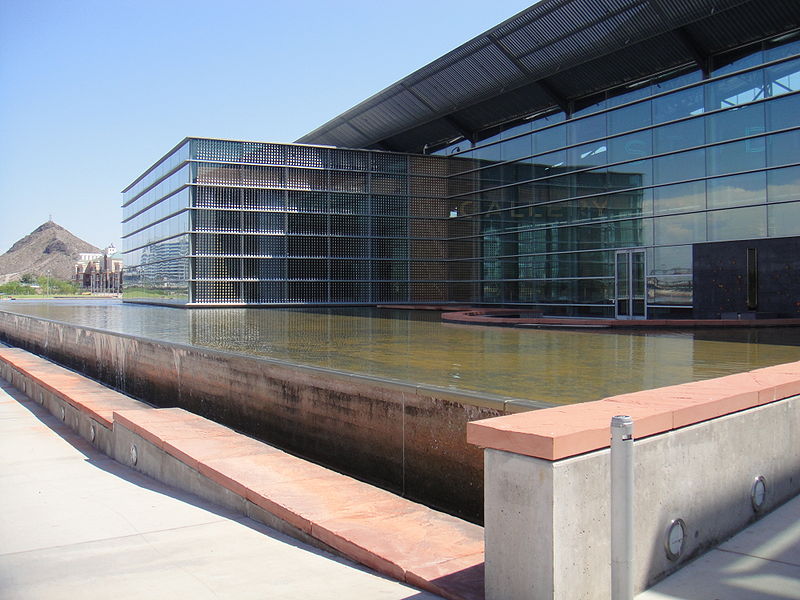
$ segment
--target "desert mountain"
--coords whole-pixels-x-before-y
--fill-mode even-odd
[[[23,274],[30,273],[34,275],[47,275],[48,271],[52,277],[68,280],[73,277],[75,263],[80,253],[101,252],[98,248],[82,240],[51,220],[45,223],[18,241],[4,254],[0,256],[0,283],[19,279]]]

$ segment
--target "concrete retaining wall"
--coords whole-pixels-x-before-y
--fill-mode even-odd
[[[469,424],[470,441],[485,447],[486,498],[485,537],[487,600],[541,599],[602,600],[611,597],[610,452],[610,422],[612,415],[631,415],[634,419],[634,591],[642,591],[695,557],[723,541],[800,492],[800,363],[790,363],[717,379],[613,397],[580,406],[580,412],[567,406]],[[683,549],[679,556],[668,557],[665,545],[667,528],[678,518],[686,525]],[[764,504],[756,509],[750,496],[757,476],[765,478],[766,492]]]
[[[97,382],[22,349],[0,345],[0,377],[12,383],[91,444],[114,459],[157,480],[200,497],[261,522],[323,550],[349,558],[379,572],[451,600],[483,600],[483,529],[282,451],[180,408],[155,408],[110,389]]]
[[[209,418],[327,466],[475,522],[483,521],[483,462],[481,450],[466,443],[465,426],[469,421],[520,411],[520,407],[507,402],[308,367],[255,357],[140,338],[0,311],[0,339],[48,358],[107,384],[127,394],[160,407],[180,407]]]

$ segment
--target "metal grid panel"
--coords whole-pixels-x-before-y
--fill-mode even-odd
[[[197,165],[197,183],[231,185],[237,185],[241,184],[241,168],[237,165],[215,164],[209,164],[201,163]]]
[[[251,166],[241,166],[241,182],[243,185],[259,187],[281,187],[285,184],[284,170],[279,167],[273,167]]]
[[[309,190],[324,190],[328,187],[327,178],[327,172],[323,170],[292,168],[288,168],[286,175],[286,187],[290,189]]]
[[[370,160],[369,153],[364,151],[348,150],[338,150],[330,153],[330,168],[340,170],[349,170],[364,171],[368,169]]]
[[[629,53],[619,51],[624,47],[651,36],[660,30],[661,26],[656,12],[646,7],[636,5],[625,11],[611,15],[587,28],[576,30],[548,44],[530,50],[520,55],[520,61],[535,75],[546,76],[575,64],[584,63],[589,56],[593,57],[611,55],[615,53],[625,56]],[[609,58],[607,60],[624,60],[621,56],[617,59]]]
[[[440,139],[445,140],[462,139],[465,132],[455,127],[454,124],[443,119],[427,122],[413,129],[407,129],[389,137],[382,141],[383,145],[388,145],[391,149],[411,147],[421,150],[426,143],[432,140]]]
[[[322,168],[327,166],[327,149],[318,147],[294,145],[288,145],[286,148],[286,164],[291,166],[312,167]]]
[[[380,104],[359,113],[351,120],[352,126],[351,131],[342,131],[343,135],[350,136],[353,132],[358,134],[351,139],[359,139],[364,136],[363,132],[377,129],[390,129],[404,126],[411,119],[416,119],[420,114],[434,116],[434,111],[426,104],[409,91],[398,86],[396,86],[381,93],[381,99]],[[360,147],[363,145],[355,143],[350,147]]]
[[[408,198],[404,196],[391,196],[373,195],[371,205],[371,214],[376,215],[396,215],[401,216],[408,214]]]
[[[205,160],[240,161],[242,152],[242,143],[235,141],[208,139],[195,140],[195,159]]]
[[[172,276],[182,287],[184,300],[199,304],[263,304],[348,302],[373,303],[376,298],[406,299],[408,290],[409,168],[424,169],[426,159],[441,165],[441,157],[416,157],[412,168],[407,155],[385,152],[217,140],[196,139],[197,155],[207,158],[193,164],[197,182],[191,186],[194,203],[182,231],[190,231],[194,243],[175,249],[192,271]],[[416,177],[414,187],[431,195],[446,193],[446,177]],[[157,245],[151,244],[142,251],[149,256],[156,256]],[[163,220],[152,226],[167,231]]]
[[[426,157],[419,157],[413,155],[409,157],[409,167],[412,173],[439,176],[443,177],[449,175],[449,170],[450,160],[444,157],[438,157],[434,156]]]
[[[285,231],[285,217],[283,214],[274,212],[257,212],[254,211],[242,213],[241,218],[242,223],[241,230],[248,233],[259,233],[280,234]]]
[[[194,207],[201,207],[238,208],[241,204],[241,190],[234,188],[196,186],[194,194]]]
[[[370,185],[371,191],[378,194],[383,194],[404,195],[408,193],[408,179],[406,176],[390,174],[373,174],[371,178]]]
[[[287,147],[286,145],[267,143],[247,142],[243,142],[242,147],[242,162],[258,164],[270,164],[281,165],[285,164]]]
[[[473,96],[482,95],[495,89],[514,83],[521,75],[519,68],[495,45],[486,45],[477,49],[473,53],[414,84],[412,88],[414,92],[425,99],[426,103],[436,111],[448,109],[464,95]]]
[[[528,12],[513,23],[500,28],[496,33],[497,37],[514,52],[517,57],[522,57],[542,47],[554,44],[584,32],[589,35],[596,36],[597,26],[619,11],[640,9],[644,2],[640,0],[632,0],[613,2],[600,2],[596,0],[585,0],[578,6],[575,2],[543,3],[545,9],[550,8],[538,16],[535,11]],[[608,30],[604,26],[601,30]]]
[[[673,24],[684,24],[690,20],[717,14],[729,9],[734,8],[753,3],[746,0],[716,0],[711,4],[704,0],[659,0],[656,4],[666,20]]]
[[[475,104],[460,111],[454,115],[458,120],[471,126],[475,132],[513,119],[522,117],[536,111],[552,107],[553,99],[537,83],[517,89],[502,96],[483,102]],[[547,84],[560,93],[559,85],[550,79]]]
[[[368,191],[367,174],[363,172],[345,172],[347,171],[337,172],[335,171],[330,173],[330,188],[332,191],[349,192],[358,192],[365,193]]]
[[[621,78],[618,65],[601,57],[596,60],[576,66],[551,77],[549,83],[567,96],[601,91],[609,86],[624,83],[625,79]],[[639,43],[628,56],[626,62],[626,76],[632,76],[636,79],[652,74],[655,65],[671,68],[686,64],[685,53],[682,47],[671,34],[665,34]]]
[[[288,191],[287,205],[290,211],[309,212],[316,212],[323,213],[328,212],[328,194],[325,192],[304,192]]]
[[[784,31],[800,27],[800,17],[798,13],[799,1],[793,4],[777,1],[770,1],[768,10],[755,10],[748,13],[747,18],[743,19],[734,11],[724,12],[713,17],[713,27],[707,26],[705,22],[687,25],[686,29],[690,32],[692,38],[713,51],[717,52],[752,41],[760,39],[767,35],[776,35]]]
[[[376,302],[375,298],[406,298],[408,289],[408,250],[410,186],[417,192],[439,197],[446,194],[446,177],[419,176],[411,179],[409,156],[394,153],[214,140],[197,140],[204,156],[216,156],[218,162],[197,163],[198,178],[207,185],[196,185],[191,231],[194,238],[192,257],[193,275],[190,282],[194,304]],[[444,222],[435,222],[415,234],[436,237],[440,248],[447,232]],[[440,216],[447,209],[445,200],[428,200],[424,208]],[[425,170],[426,159],[442,167],[441,157],[415,157],[413,168]],[[240,150],[243,156],[238,165],[229,159]]]
[[[346,193],[330,193],[330,209],[331,213],[349,214],[369,214],[369,196],[364,194]]]
[[[634,81],[645,71],[656,73],[681,64],[691,64],[697,57],[697,52],[718,53],[750,39],[758,39],[796,28],[800,19],[800,3],[795,0],[772,0],[766,4],[756,0],[544,0],[517,16],[458,48],[301,138],[302,142],[338,144],[365,147],[387,142],[393,149],[418,152],[427,144],[444,144],[463,131],[447,120],[450,115],[462,116],[471,107],[483,102],[483,110],[471,111],[465,121],[469,135],[497,123],[498,116],[523,114],[522,97],[511,103],[506,98],[517,89],[543,78],[551,79],[579,65],[591,63],[603,55],[607,63],[601,71],[583,69],[584,77],[571,83],[569,96],[562,96],[562,101],[574,100],[618,82]],[[676,45],[674,39],[670,51],[651,56],[647,63],[639,53],[641,43],[678,28],[686,29],[695,43]],[[414,97],[409,103],[405,94],[398,104],[398,93],[407,87],[426,100],[421,107]],[[507,55],[520,61],[527,72],[515,71]],[[533,101],[528,107],[529,113],[538,110],[541,105]],[[629,69],[632,60],[638,65],[637,69]]]
[[[287,244],[286,237],[282,235],[266,236],[268,235],[246,235],[242,237],[242,255],[252,257],[283,257],[287,256]]]
[[[404,174],[408,172],[408,156],[401,154],[393,154],[373,152],[371,155],[370,166],[371,170],[387,173],[400,173]]]
[[[364,135],[361,131],[357,129],[349,122],[337,123],[330,128],[325,144],[335,146],[339,146],[345,148],[358,148],[364,146],[359,142],[363,139]]]
[[[268,209],[281,210],[285,205],[285,193],[280,190],[258,189],[242,189],[243,201],[243,207],[246,209]]]

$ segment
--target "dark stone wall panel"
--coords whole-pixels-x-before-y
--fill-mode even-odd
[[[693,278],[694,318],[716,318],[725,312],[755,316],[800,317],[800,237],[791,237],[696,244],[693,248]],[[747,307],[747,248],[755,248],[757,252],[758,290],[758,303],[754,311]]]

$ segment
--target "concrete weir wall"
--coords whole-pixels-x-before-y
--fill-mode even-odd
[[[610,419],[615,415],[627,415],[633,418],[633,589],[638,593],[737,532],[800,492],[800,361],[714,379],[612,397],[575,407],[567,406],[490,419],[468,425],[469,441],[485,448],[486,481],[485,562],[487,600],[604,600],[611,597],[611,530]],[[667,552],[667,530],[679,518],[685,525],[685,535],[679,537],[672,554]],[[756,481],[763,477],[763,502],[759,504]]]
[[[466,422],[521,410],[503,401],[309,367],[304,367],[262,358],[152,340],[0,311],[0,340],[46,357],[140,399],[160,407],[181,407],[345,473],[473,521],[483,521],[483,459],[481,450],[466,443]]]

